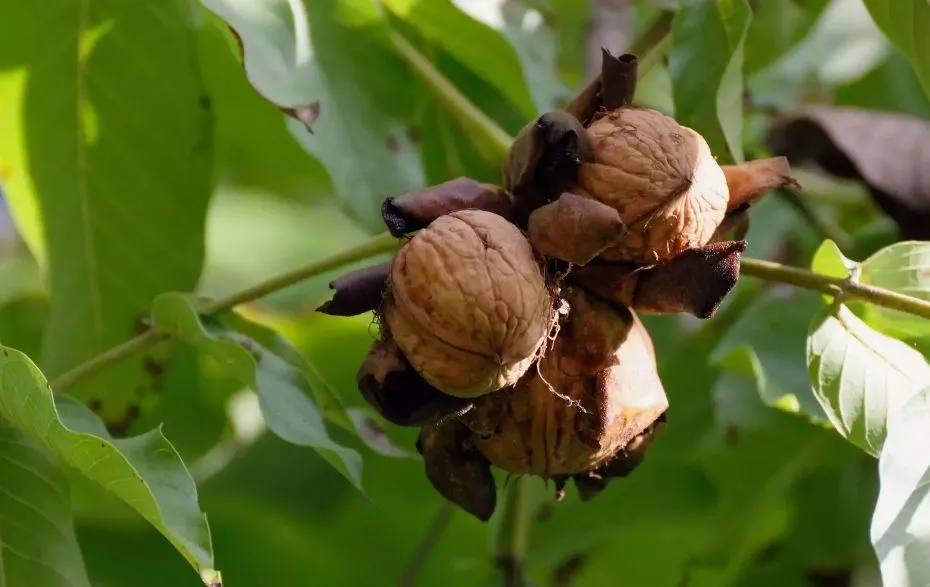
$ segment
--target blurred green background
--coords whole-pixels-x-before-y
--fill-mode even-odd
[[[324,0],[307,2],[323,113],[313,136],[250,86],[228,28],[198,2],[172,0],[170,14],[193,12],[186,54],[209,105],[208,143],[213,185],[206,211],[204,260],[196,291],[218,297],[357,244],[378,231],[378,203],[386,196],[462,175],[497,182],[499,165],[383,43],[378,28],[400,32],[473,102],[512,135],[537,114],[564,104],[587,79],[589,52],[599,22],[619,23],[604,40],[615,52],[627,50],[661,21],[676,2],[553,0],[389,0]],[[867,531],[877,489],[876,463],[831,431],[764,404],[792,394],[802,403],[811,398],[803,348],[818,294],[743,281],[716,318],[707,322],[676,316],[646,317],[671,405],[669,423],[641,468],[586,505],[571,491],[562,503],[554,503],[551,489],[538,482],[528,564],[536,585],[751,586],[833,587],[878,585]],[[138,433],[161,423],[199,482],[202,509],[209,515],[218,566],[230,587],[392,585],[401,577],[443,501],[427,482],[418,459],[383,457],[337,429],[332,436],[362,451],[367,501],[313,451],[287,444],[264,430],[254,395],[189,348],[172,344],[160,393],[130,430]],[[746,93],[743,144],[748,157],[762,156],[772,114],[805,103],[861,107],[927,118],[930,105],[908,61],[878,29],[860,0],[750,2],[755,13],[742,50]],[[770,196],[752,212],[750,255],[805,266],[823,237],[841,235],[850,257],[861,258],[900,237],[861,184],[799,169],[808,204],[802,208],[782,197]],[[125,508],[75,476],[72,483],[79,540],[95,587],[196,586],[198,579],[169,543]],[[343,320],[312,313],[329,296],[328,281],[348,268],[319,276],[250,304],[245,314],[284,333],[350,405],[365,406],[355,389],[355,372],[372,340],[369,316]],[[0,141],[20,142],[21,119],[35,115],[36,94],[73,91],[63,77],[41,78],[43,59],[53,61],[57,45],[75,41],[68,0],[55,0],[40,8],[10,1],[0,7],[0,60]],[[48,273],[5,216],[0,228],[0,340],[42,362],[51,295],[67,314],[70,292],[49,286]],[[456,511],[423,566],[418,585],[489,585],[494,527]],[[125,62],[94,62],[87,82],[101,91],[99,109],[107,108],[106,79],[158,60],[160,46],[170,35],[107,48],[104,31],[99,46]],[[132,40],[153,16],[141,0],[90,0],[92,19]],[[676,115],[672,73],[659,64],[641,81],[636,102]],[[124,137],[128,153],[171,148],[172,135],[156,133],[163,147],[127,122]],[[49,107],[40,113],[56,131],[73,138],[76,122]],[[170,77],[162,83],[134,89],[152,101],[170,101],[175,87]],[[123,181],[118,198],[134,214],[143,214],[133,201],[153,196]],[[396,445],[412,451],[416,431],[385,427]],[[16,166],[0,169],[10,195],[19,188]],[[709,29],[687,41],[696,47],[715,42]],[[175,238],[171,224],[151,227],[166,242]],[[51,272],[69,263],[52,248]],[[748,345],[758,359],[757,367],[741,350]],[[150,169],[170,177],[172,167]]]

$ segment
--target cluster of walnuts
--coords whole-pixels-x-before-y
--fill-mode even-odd
[[[417,448],[424,458],[427,477],[443,496],[484,521],[495,510],[496,490],[490,467],[552,479],[560,493],[571,478],[585,500],[602,490],[610,478],[627,475],[640,462],[669,406],[658,372],[651,338],[636,313],[689,313],[703,319],[711,316],[738,280],[747,208],[768,190],[794,184],[784,157],[720,167],[702,136],[656,110],[632,106],[637,60],[632,54],[615,57],[605,51],[602,73],[563,110],[546,114],[526,126],[512,146],[501,187],[461,178],[385,201],[381,213],[392,235],[406,240],[392,261],[344,275],[331,284],[335,296],[318,310],[341,317],[375,311],[381,329],[358,373],[358,388],[366,400],[392,424],[421,427]]]

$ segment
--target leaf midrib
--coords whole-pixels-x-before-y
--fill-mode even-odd
[[[97,261],[91,227],[87,162],[86,137],[83,125],[82,108],[85,99],[84,76],[85,61],[81,49],[82,36],[89,19],[90,0],[79,0],[75,54],[76,56],[75,82],[76,134],[76,190],[79,203],[80,217],[78,221],[81,227],[84,252],[86,259],[92,333],[98,347],[103,341],[103,332],[102,299],[99,285]]]

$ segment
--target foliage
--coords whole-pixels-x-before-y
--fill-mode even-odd
[[[329,586],[394,582],[416,558],[417,547],[442,505],[413,450],[416,431],[384,425],[356,392],[355,373],[371,342],[372,316],[338,320],[311,311],[330,295],[327,284],[338,272],[389,258],[394,244],[378,237],[382,199],[462,175],[496,183],[509,138],[538,114],[562,106],[583,84],[585,30],[597,3],[580,0],[459,1],[447,0],[168,0],[157,2],[47,0],[41,11],[15,2],[0,3],[0,182],[14,225],[0,228],[0,585],[87,586],[218,585],[249,586],[292,584],[298,576]],[[588,503],[571,493],[558,504],[543,483],[531,483],[526,571],[535,584],[599,586],[625,582],[654,586],[850,585],[878,572],[887,587],[925,584],[930,576],[927,480],[930,233],[922,219],[930,212],[921,148],[930,116],[927,39],[930,5],[920,0],[685,0],[632,3],[627,41],[653,65],[641,81],[637,102],[665,111],[704,134],[721,162],[787,152],[805,192],[771,194],[750,211],[749,253],[780,264],[763,282],[749,268],[716,317],[701,323],[675,316],[646,316],[671,406],[668,423],[641,467]],[[454,510],[441,537],[430,537],[419,584],[477,585],[494,575],[488,533],[505,531],[500,513],[486,526]],[[813,103],[821,107],[790,121],[782,112]],[[244,295],[235,293],[284,272],[285,277]],[[154,325],[159,331],[108,352]],[[860,138],[864,128],[886,139],[879,144]]]

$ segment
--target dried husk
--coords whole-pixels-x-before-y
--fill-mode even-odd
[[[554,347],[518,385],[477,399],[474,408],[460,419],[474,434],[476,446],[494,465],[510,472],[535,475],[548,478],[588,473],[612,461],[632,440],[645,432],[667,410],[668,402],[658,376],[652,342],[641,321],[628,309],[596,300],[574,287],[567,293],[571,308],[568,320],[563,325]]]
[[[382,217],[391,234],[397,238],[424,228],[439,217],[459,210],[474,209],[495,213],[505,218],[511,218],[513,205],[510,194],[498,186],[479,182],[467,177],[459,177],[448,181],[400,196],[385,199],[382,205]]]
[[[581,166],[578,193],[587,195],[615,208],[630,231],[617,245],[606,250],[600,257],[609,261],[627,261],[642,265],[651,265],[670,259],[690,248],[698,248],[710,242],[727,209],[729,198],[726,178],[700,134],[657,111],[645,108],[628,107],[611,111],[593,121],[587,129],[594,145],[595,161]]]
[[[553,300],[539,262],[528,241],[517,228],[498,215],[478,210],[465,210],[442,216],[416,235],[398,251],[391,268],[389,292],[383,305],[384,320],[389,334],[418,373],[433,386],[450,395],[467,398],[476,397],[515,383],[534,361],[554,322]]]
[[[536,209],[530,216],[528,226],[528,237],[533,247],[539,254],[583,266],[625,236],[626,228],[615,209],[592,199],[565,192],[556,201]]]
[[[412,367],[394,343],[389,340],[379,340],[374,342],[362,363],[357,374],[357,385],[362,396],[376,411],[389,421],[400,426],[421,426],[437,422],[450,417],[463,414],[474,406],[470,400],[450,396],[439,391],[423,379]]]

